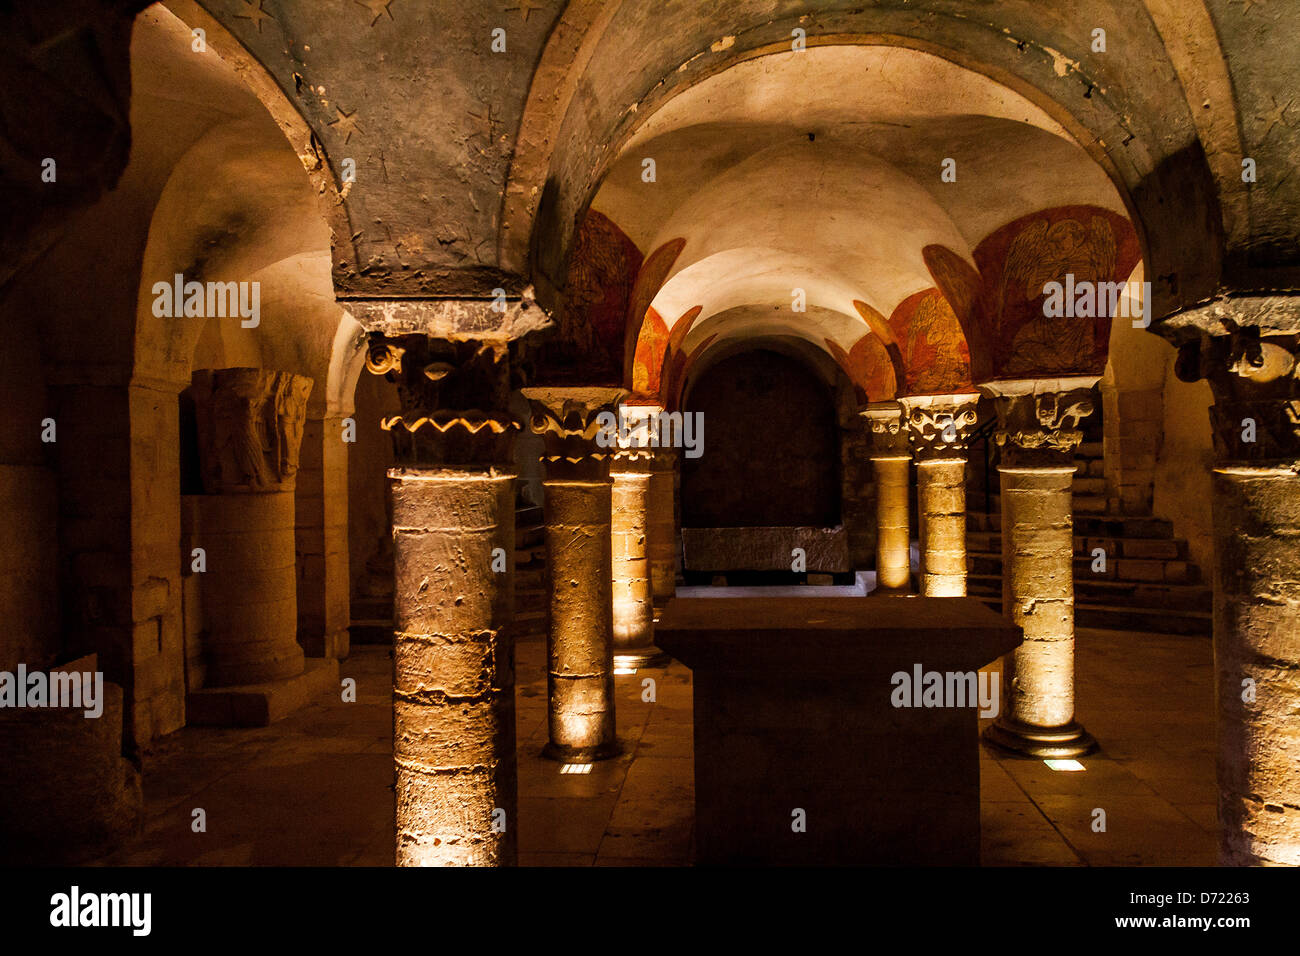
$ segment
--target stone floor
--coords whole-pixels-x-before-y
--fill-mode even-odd
[[[982,750],[983,860],[986,865],[1212,865],[1215,853],[1215,802],[1210,641],[1201,638],[1080,630],[1078,637],[1079,716],[1104,746],[1101,753],[1083,760],[1084,772],[1056,772],[1039,761],[1004,758]],[[132,865],[390,865],[394,856],[389,653],[381,647],[358,647],[340,673],[357,681],[357,701],[321,700],[269,728],[242,730],[188,728],[164,738],[145,759],[146,827],[137,843],[99,862]],[[538,756],[546,736],[544,644],[533,640],[518,647],[519,817],[521,865],[680,865],[690,861],[693,807],[690,672],[678,663],[616,678],[622,758],[593,765],[589,774],[570,774]],[[194,832],[195,808],[205,811],[207,832]],[[654,680],[654,703],[642,701],[644,679]],[[1105,832],[1093,831],[1096,809],[1105,810]]]

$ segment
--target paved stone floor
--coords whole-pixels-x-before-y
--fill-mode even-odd
[[[1084,772],[1056,772],[1039,761],[1004,758],[982,749],[983,862],[992,865],[1214,864],[1215,801],[1210,641],[1202,638],[1081,630],[1078,635],[1078,706],[1080,717],[1104,746],[1100,754],[1084,759]],[[137,842],[100,862],[133,865],[392,865],[393,818],[389,652],[384,648],[358,647],[340,670],[357,681],[357,701],[321,700],[269,728],[249,730],[184,729],[161,740],[145,763],[146,826]],[[680,664],[617,677],[619,729],[626,753],[619,759],[595,764],[589,774],[560,774],[558,765],[539,756],[546,735],[544,643],[534,640],[518,647],[519,818],[520,862],[524,865],[680,865],[690,860],[692,832],[691,673]],[[194,809],[205,810],[207,832],[193,832]],[[655,680],[655,703],[641,700],[646,677]],[[1105,832],[1093,831],[1096,809],[1105,810]]]

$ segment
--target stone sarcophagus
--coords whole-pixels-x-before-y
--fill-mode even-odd
[[[973,598],[717,598],[672,599],[656,627],[656,644],[693,670],[697,862],[724,865],[979,864],[979,716],[1000,706],[994,676],[977,672],[1021,643],[1021,630]]]

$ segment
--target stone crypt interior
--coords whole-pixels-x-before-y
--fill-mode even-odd
[[[1300,130],[1299,14],[1290,3],[1236,0],[815,2],[291,0],[17,2],[1,11],[3,91],[0,419],[0,670],[103,672],[104,712],[0,708],[0,855],[9,863],[220,865],[690,865],[695,864],[1300,865]],[[996,689],[994,711],[893,701],[892,674],[958,672]],[[1050,285],[1104,290],[1050,308]]]

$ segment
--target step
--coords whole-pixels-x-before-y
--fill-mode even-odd
[[[1106,488],[1106,482],[1104,478],[1094,477],[1076,477],[1072,481],[1072,490],[1076,498],[1081,495],[1105,496]]]
[[[393,642],[394,624],[391,619],[353,619],[349,626],[349,635],[351,644],[380,645],[388,645]]]
[[[1082,581],[1075,578],[1075,605],[1104,606],[1116,608],[1127,608],[1137,611],[1165,611],[1209,616],[1213,608],[1213,590],[1205,585],[1162,585],[1117,581]],[[967,578],[968,593],[974,596],[1001,596],[1002,582],[999,574],[971,574]]]
[[[1075,627],[1146,632],[1186,636],[1210,637],[1212,633],[1212,616],[1207,612],[1164,609],[1138,609],[1076,602],[1075,609]],[[996,612],[1001,613],[1001,595],[988,595],[972,594]]]
[[[393,610],[393,599],[391,595],[386,597],[374,598],[357,598],[352,600],[350,606],[350,617],[354,620],[366,620],[387,619],[391,617]]]
[[[515,510],[515,521],[516,527],[530,527],[544,525],[543,510],[541,506],[533,505],[521,506],[517,506]]]
[[[1136,559],[1108,557],[1104,571],[1094,570],[1095,559],[1089,554],[1080,555],[1076,552],[1072,560],[1075,582],[1094,581],[1112,581],[1153,584],[1189,585],[1200,582],[1199,568],[1184,560]],[[967,566],[970,573],[1000,575],[1002,571],[1002,551],[978,550],[967,548]]]
[[[1097,547],[1105,550],[1108,560],[1119,558],[1150,559],[1188,561],[1188,552],[1186,539],[1108,538],[1075,535],[1073,548],[1075,556],[1092,558]],[[1000,531],[972,530],[968,515],[967,546],[970,552],[1000,554],[1002,546]]]

